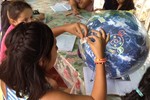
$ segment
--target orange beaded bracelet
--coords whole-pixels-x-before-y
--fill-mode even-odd
[[[103,64],[107,61],[106,58],[101,58],[103,59],[96,58],[94,62],[96,63],[94,64]]]

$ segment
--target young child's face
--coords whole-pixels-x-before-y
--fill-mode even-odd
[[[90,0],[79,0],[78,7],[82,9],[86,8],[88,5],[92,3],[92,1]]]
[[[15,22],[13,23],[12,24],[16,26],[17,25],[22,22],[31,22],[32,18],[32,9],[26,8],[28,9],[26,9],[20,14],[18,19],[13,21]]]

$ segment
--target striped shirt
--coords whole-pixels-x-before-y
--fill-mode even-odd
[[[6,99],[3,100],[27,100],[28,97],[27,96],[23,98],[20,98],[16,96],[16,92],[14,90],[10,89],[8,87],[6,88],[7,94]]]

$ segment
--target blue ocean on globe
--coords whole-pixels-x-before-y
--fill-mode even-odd
[[[101,28],[105,30],[105,32],[110,34],[110,38],[109,42],[106,47],[105,53],[106,55],[105,56],[107,59],[106,66],[106,71],[109,77],[114,78],[121,77],[125,75],[129,74],[135,71],[141,67],[144,63],[147,57],[149,49],[148,42],[148,37],[147,33],[145,29],[141,23],[136,17],[136,16],[129,12],[123,11],[103,11],[103,12],[96,14],[90,18],[87,24],[89,31],[88,35],[92,35],[91,31],[92,29],[97,30],[99,30]],[[92,70],[94,71],[95,70],[95,66],[94,62],[95,56],[91,50],[91,49],[88,44],[89,43],[79,43],[79,50],[81,58],[85,61],[86,65]]]

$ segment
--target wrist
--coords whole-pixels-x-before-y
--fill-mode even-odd
[[[105,64],[107,60],[106,58],[95,58],[94,63],[97,64]]]
[[[100,55],[96,55],[95,54],[96,58],[103,59],[104,58],[104,54],[98,54]]]
[[[68,32],[67,27],[68,29],[67,25],[68,27],[68,24],[66,24],[62,26],[62,31],[64,32]]]

